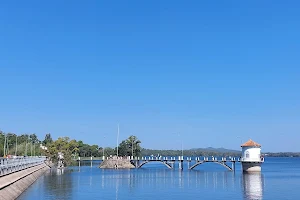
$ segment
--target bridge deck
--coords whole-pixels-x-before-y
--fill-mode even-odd
[[[240,158],[230,157],[184,157],[180,156],[176,157],[154,157],[150,156],[144,157],[135,157],[129,156],[127,157],[120,157],[117,159],[124,159],[134,161],[165,161],[172,162],[170,161],[176,162],[181,161],[185,161],[190,162],[195,161],[218,162],[241,162],[241,160]],[[75,160],[80,161],[94,161],[98,160],[99,161],[103,161],[103,157],[79,157]],[[104,158],[105,159],[116,159],[116,157],[106,157],[108,158]]]

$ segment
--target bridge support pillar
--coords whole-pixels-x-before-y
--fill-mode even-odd
[[[179,163],[179,170],[183,170],[183,160],[180,160]]]
[[[139,166],[139,160],[136,160],[135,163],[135,168],[138,168]]]

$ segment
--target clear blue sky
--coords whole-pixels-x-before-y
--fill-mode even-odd
[[[79,1],[1,1],[0,9],[0,129],[6,132],[25,133],[36,133],[42,140],[46,133],[50,132],[54,138],[66,136],[89,143],[110,146],[116,145],[117,124],[120,123],[120,140],[127,138],[131,134],[137,135],[145,148],[173,149],[180,148],[181,139],[185,148],[204,147],[222,147],[239,150],[239,145],[250,138],[262,144],[264,151],[300,151],[299,143],[300,139],[300,1],[262,1],[176,1],[172,0],[134,1]]]

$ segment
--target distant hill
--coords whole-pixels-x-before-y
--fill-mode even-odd
[[[234,150],[230,149],[220,148],[206,147],[208,148],[193,148],[189,150],[193,151],[197,151],[210,152],[218,152],[223,153],[228,152],[235,153],[239,153],[242,151]]]
[[[144,147],[141,151],[141,155],[144,156],[154,155],[173,156],[177,156],[182,154],[182,152],[184,156],[239,156],[241,155],[241,151],[229,149],[221,148],[217,148],[209,147],[207,148],[194,148],[186,150],[183,150],[183,152],[180,150],[162,150],[148,149],[144,149]]]

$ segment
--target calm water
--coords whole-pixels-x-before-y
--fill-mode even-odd
[[[279,199],[300,199],[300,158],[266,158],[262,173],[254,174],[242,174],[240,164],[237,164],[235,173],[228,171],[223,167],[213,163],[207,163],[199,166],[193,170],[188,170],[180,171],[177,169],[171,170],[159,163],[155,163],[144,165],[142,169],[124,170],[105,170],[97,168],[100,163],[94,161],[92,168],[90,162],[86,162],[84,166],[78,167],[70,167],[63,171],[51,170],[39,179],[25,192],[18,198],[23,200],[42,199],[48,200],[77,199],[114,199],[118,200],[141,199],[161,199],[184,200],[196,198],[199,199],[228,199],[232,200],[237,199],[268,199],[272,200]]]

